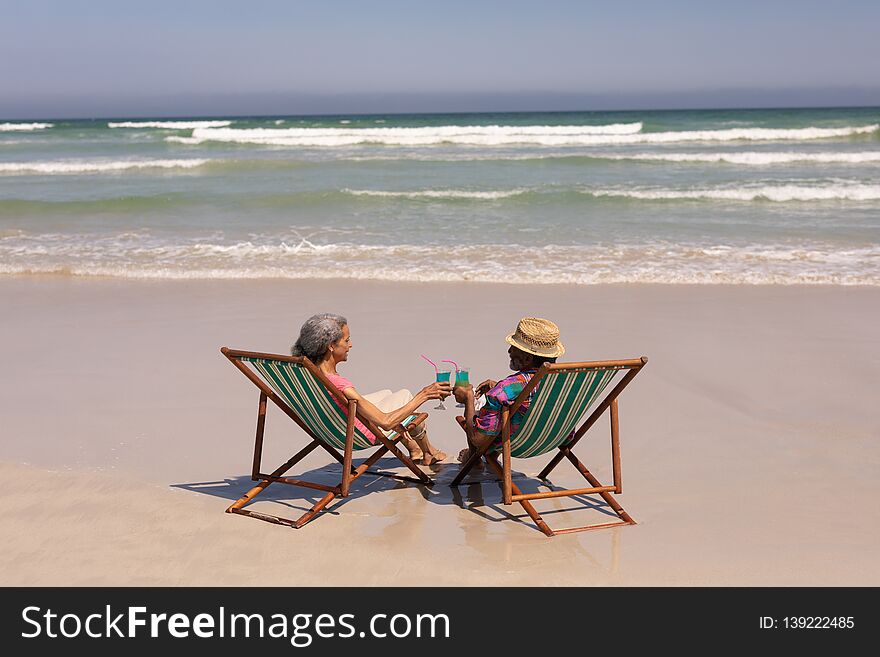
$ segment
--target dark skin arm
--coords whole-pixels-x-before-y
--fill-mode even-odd
[[[480,383],[475,389],[475,397],[477,397],[484,394],[498,383],[495,380],[488,379]]]
[[[477,431],[474,423],[475,409],[475,395],[484,394],[498,383],[494,380],[488,379],[480,383],[475,390],[470,386],[462,386],[454,388],[453,393],[457,401],[465,405],[465,428],[467,435],[468,445],[471,450],[479,449],[494,441],[494,437]],[[534,357],[522,351],[511,345],[508,350],[510,361],[509,365],[511,370],[518,371],[534,365]]]
[[[465,429],[467,436],[468,445],[471,450],[480,449],[493,441],[494,437],[490,436],[478,431],[475,426],[474,420],[475,412],[475,390],[477,394],[483,394],[494,386],[496,381],[486,380],[478,385],[476,389],[469,385],[454,387],[453,394],[457,402],[465,405],[464,415],[465,419]]]

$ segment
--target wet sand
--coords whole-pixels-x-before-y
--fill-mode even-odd
[[[0,336],[5,348],[0,390],[0,475],[5,483],[0,521],[0,585],[753,585],[880,585],[880,477],[880,412],[876,401],[880,370],[880,290],[874,288],[722,286],[526,286],[349,282],[125,282],[48,277],[0,280]],[[548,317],[560,324],[569,361],[649,356],[650,362],[620,398],[623,488],[619,500],[639,525],[544,538],[517,506],[505,507],[491,478],[455,491],[447,486],[458,468],[453,459],[463,441],[452,410],[428,410],[431,439],[451,456],[432,470],[438,481],[431,489],[376,476],[358,479],[350,497],[299,531],[222,512],[248,488],[258,391],[218,353],[221,346],[285,353],[306,316],[321,311],[340,312],[350,320],[354,349],[341,371],[364,392],[381,388],[420,388],[433,374],[418,353],[468,364],[474,381],[506,374],[506,336],[524,314]],[[283,461],[305,444],[303,434],[276,409],[269,410],[265,452],[267,468]],[[275,484],[253,509],[295,518],[316,499],[314,491]],[[605,521],[603,511],[559,498],[537,504],[552,527]],[[602,481],[611,479],[607,422],[601,421],[577,452]],[[316,451],[294,471],[332,484],[340,468]],[[542,469],[547,457],[514,461],[519,484]],[[555,485],[578,486],[577,474],[563,463],[553,474]]]

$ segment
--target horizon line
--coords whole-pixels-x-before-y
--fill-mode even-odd
[[[230,119],[299,117],[360,117],[405,116],[473,115],[488,114],[568,114],[593,113],[658,112],[674,112],[691,111],[695,112],[730,111],[787,110],[860,109],[880,109],[880,105],[843,104],[839,105],[780,105],[762,105],[733,107],[729,106],[705,107],[619,108],[612,109],[506,110],[406,111],[373,112],[279,113],[251,113],[165,114],[73,116],[49,116],[5,117],[0,114],[0,121],[9,122],[94,121],[109,121],[117,119],[142,119],[146,120],[219,118]]]

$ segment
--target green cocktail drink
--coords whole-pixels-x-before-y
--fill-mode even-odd
[[[450,383],[451,372],[448,368],[446,369],[441,369],[437,370],[436,375],[436,381],[439,383]],[[441,398],[439,404],[435,408],[435,410],[445,410],[446,408]]]

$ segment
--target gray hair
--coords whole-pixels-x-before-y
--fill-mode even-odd
[[[339,315],[327,313],[313,315],[302,325],[299,337],[291,349],[291,355],[296,356],[305,356],[315,364],[319,363],[325,356],[330,345],[340,340],[343,334],[342,328],[348,323],[346,318]]]

